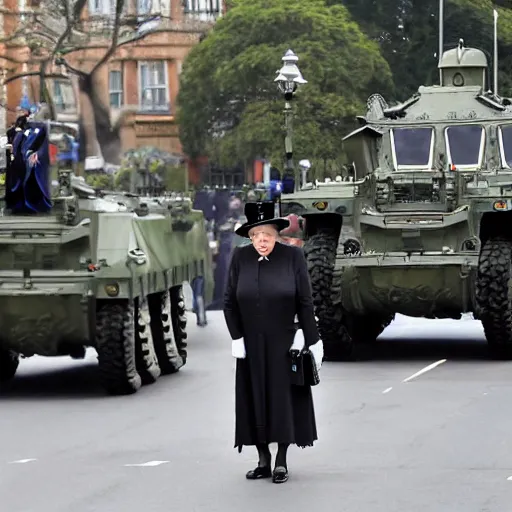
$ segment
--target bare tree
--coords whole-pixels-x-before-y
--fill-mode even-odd
[[[119,47],[136,43],[151,34],[166,32],[181,32],[189,33],[198,40],[209,28],[212,23],[190,18],[177,21],[172,18],[170,6],[166,9],[161,5],[151,7],[141,14],[133,3],[138,0],[109,0],[110,11],[97,16],[86,16],[87,0],[31,0],[31,7],[24,11],[12,12],[7,9],[0,9],[4,17],[4,36],[0,41],[7,48],[12,45],[23,46],[28,54],[23,58],[14,56],[0,50],[0,62],[10,75],[3,80],[4,84],[30,76],[39,76],[40,101],[47,103],[50,117],[55,118],[55,109],[47,83],[48,79],[63,78],[72,79],[78,85],[79,95],[81,135],[81,147],[87,147],[88,156],[93,155],[96,144],[100,147],[103,158],[107,162],[116,165],[120,164],[121,152],[120,129],[126,113],[122,111],[118,119],[113,124],[109,104],[105,102],[101,93],[98,72],[115,54]],[[77,65],[72,55],[89,50],[104,52],[95,63]],[[27,71],[19,72],[19,66],[25,64],[31,68]],[[151,0],[159,2],[166,2],[170,4],[170,0]]]

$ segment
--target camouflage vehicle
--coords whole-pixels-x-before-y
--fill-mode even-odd
[[[0,227],[0,381],[7,381],[15,375],[20,357],[69,355],[74,358],[83,358],[87,347],[94,347],[98,353],[99,376],[106,391],[111,394],[128,394],[136,392],[142,384],[152,383],[161,375],[175,372],[186,363],[186,320],[182,284],[198,276],[205,276],[208,301],[213,293],[211,263],[202,213],[169,203],[154,211],[132,195],[124,204],[119,198],[99,197],[92,188],[73,176],[71,171],[61,170],[50,210],[44,213],[16,214],[2,210]]]
[[[295,184],[295,193],[282,195],[282,215],[296,213],[305,218],[305,249],[310,266],[315,305],[327,359],[350,359],[354,343],[373,343],[397,313],[415,317],[459,319],[462,313],[471,312],[482,321],[491,354],[507,359],[512,355],[512,317],[510,288],[512,253],[512,109],[509,100],[489,91],[487,58],[481,50],[465,47],[462,39],[458,46],[443,53],[439,63],[440,85],[419,87],[418,92],[404,103],[390,107],[378,93],[369,98],[366,116],[358,118],[361,126],[344,138],[344,147],[353,164],[350,179],[311,184]]]

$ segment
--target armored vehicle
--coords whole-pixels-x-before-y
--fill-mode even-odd
[[[75,358],[83,358],[87,347],[94,347],[98,354],[100,380],[109,394],[128,394],[136,392],[142,384],[152,383],[161,375],[175,372],[186,363],[186,320],[182,284],[198,276],[205,276],[208,301],[213,293],[211,262],[202,213],[171,202],[152,209],[135,197],[101,197],[70,171],[60,170],[55,195],[48,200],[45,171],[45,138],[29,150],[31,133],[37,130],[44,135],[44,125],[34,126],[27,124],[21,141],[18,133],[10,149],[13,165],[9,170],[0,226],[0,381],[6,381],[15,375],[20,357],[69,355]],[[38,154],[38,159],[27,160],[19,148]],[[25,165],[16,167],[17,158]]]
[[[501,359],[512,356],[512,316],[509,283],[512,259],[512,114],[510,101],[489,90],[488,62],[484,51],[466,47],[461,39],[457,47],[444,52],[439,62],[440,85],[420,87],[409,100],[390,107],[378,93],[368,99],[366,116],[358,118],[361,126],[344,138],[344,148],[353,164],[348,182],[339,178],[325,183],[295,183],[295,191],[281,197],[282,215],[296,213],[305,218],[305,248],[311,273],[315,304],[327,360],[351,358],[354,343],[372,343],[398,313],[415,317],[459,319],[462,313],[471,312],[482,321],[491,353]]]

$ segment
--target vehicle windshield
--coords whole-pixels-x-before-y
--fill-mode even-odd
[[[422,127],[420,128],[394,128],[392,131],[392,142],[395,159],[395,163],[398,168],[403,167],[421,167],[430,168],[431,165],[433,129],[428,127]]]
[[[502,158],[502,164],[512,168],[512,125],[500,127],[500,147]]]
[[[484,142],[483,137],[483,128],[479,125],[463,125],[459,126],[451,126],[446,129],[447,147],[450,159],[450,163],[456,166],[478,166],[480,163],[481,148]]]

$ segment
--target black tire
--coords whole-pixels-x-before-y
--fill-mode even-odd
[[[321,232],[310,237],[304,244],[304,249],[311,281],[315,314],[318,320],[319,333],[324,345],[324,359],[334,361],[348,360],[352,358],[353,343],[344,326],[341,306],[336,306],[333,302],[333,285],[336,289],[336,284],[333,280],[333,276],[338,242],[338,238],[336,234],[328,232]]]
[[[178,352],[183,361],[183,365],[185,365],[187,358],[187,349],[186,351],[187,343],[187,334],[186,330],[187,324],[187,320],[185,302],[182,285],[181,285],[170,288],[171,310],[171,315],[174,335]]]
[[[135,331],[135,344],[136,367],[141,379],[143,385],[152,384],[160,377],[161,371],[155,349],[151,326],[150,311],[147,301],[139,299],[135,302],[135,308],[134,315],[136,328]]]
[[[354,343],[359,344],[373,344],[386,328],[393,320],[395,315],[393,314],[366,314],[364,315],[346,315],[346,326],[349,334]]]
[[[172,310],[171,305],[170,292],[160,293],[149,295],[148,300],[151,317],[151,327],[155,351],[162,374],[167,375],[177,372],[184,364],[183,360],[179,353],[175,339],[172,318]]]
[[[136,369],[135,354],[135,339],[134,304],[128,301],[119,301],[114,303],[106,302],[99,306],[96,317],[96,348],[98,355],[100,381],[102,385],[109,394],[116,395],[123,395],[135,393],[141,386],[141,378]]]
[[[15,375],[19,365],[19,357],[17,353],[11,350],[0,349],[0,383],[4,383],[12,379]]]
[[[512,242],[506,239],[496,238],[488,240],[483,246],[480,255],[477,275],[475,299],[479,317],[483,325],[491,356],[500,359],[512,359],[512,302],[509,287],[509,282],[511,277],[512,253]]]

